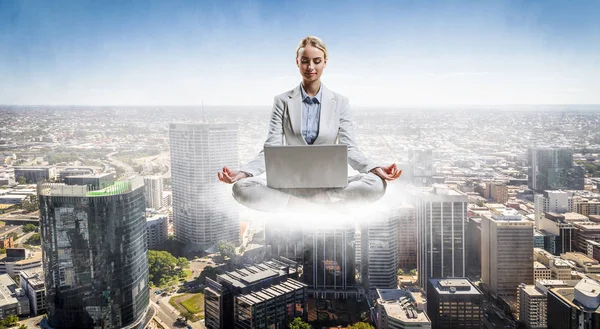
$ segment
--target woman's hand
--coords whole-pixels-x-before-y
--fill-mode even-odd
[[[247,177],[246,173],[238,171],[231,170],[225,166],[222,171],[223,172],[218,172],[218,177],[220,181],[231,184],[234,183],[239,180]]]
[[[379,167],[375,168],[370,171],[371,172],[375,174],[381,178],[385,180],[391,181],[397,178],[401,175],[402,171],[403,170],[398,170],[395,163],[391,165],[386,167]]]

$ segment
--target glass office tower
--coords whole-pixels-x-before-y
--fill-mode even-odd
[[[44,183],[37,185],[40,204],[41,229],[47,298],[47,309],[49,325],[56,329],[65,328],[129,328],[141,322],[149,306],[147,251],[145,241],[146,222],[144,216],[145,205],[143,180],[139,178],[127,181],[120,181],[100,190],[90,191],[87,186]]]

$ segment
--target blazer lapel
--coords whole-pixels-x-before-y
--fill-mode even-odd
[[[326,129],[330,128],[333,123],[335,115],[335,98],[333,93],[321,83],[322,92],[321,103],[320,115],[319,120],[319,132],[314,144],[320,144],[324,143],[331,144],[334,142],[327,142],[323,139],[327,139],[327,133]]]
[[[291,126],[295,137],[301,144],[308,145],[302,135],[302,124],[301,126],[302,118],[302,101],[301,96],[300,85],[298,85],[292,92],[289,96],[288,103],[288,108]]]

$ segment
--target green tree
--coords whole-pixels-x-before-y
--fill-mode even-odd
[[[26,242],[27,244],[36,245],[40,245],[41,243],[41,237],[39,233],[35,233],[29,239],[28,238]]]
[[[375,329],[373,326],[368,323],[364,322],[358,322],[346,328],[351,329]]]
[[[225,257],[233,258],[235,255],[235,247],[232,243],[224,241],[222,241],[218,243],[218,249],[220,254],[223,259],[225,259]]]
[[[397,275],[400,276],[405,274],[403,270],[404,269],[398,269],[397,271]]]
[[[311,329],[310,325],[302,320],[301,318],[297,317],[289,324],[289,329]]]
[[[0,248],[0,254],[6,254],[6,249],[4,248]]]
[[[32,232],[37,230],[37,226],[36,226],[33,224],[27,224],[23,226],[22,229],[23,232],[26,233]]]
[[[20,176],[19,178],[18,176],[17,182],[20,184],[26,184],[26,178],[24,176]]]
[[[411,276],[415,276],[417,274],[417,270],[415,269],[412,269],[412,271],[411,269],[409,273]]]
[[[186,258],[180,257],[179,259],[174,257],[173,255],[166,251],[149,250],[148,253],[149,275],[149,279],[154,285],[163,287],[167,285],[171,282],[184,277],[186,274],[185,270],[189,267],[189,263]]]

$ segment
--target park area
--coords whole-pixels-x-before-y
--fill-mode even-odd
[[[204,295],[201,293],[197,293],[193,294],[185,293],[187,294],[179,295],[175,296],[170,299],[169,303],[174,307],[185,317],[189,320],[194,321],[194,322],[204,318]]]

